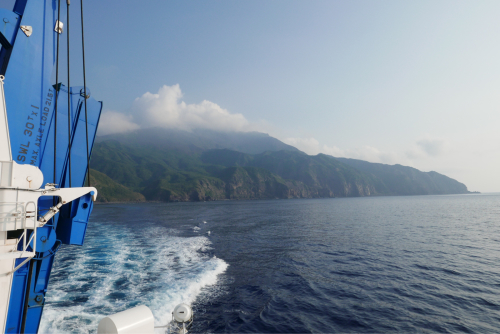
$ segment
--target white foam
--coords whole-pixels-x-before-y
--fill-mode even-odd
[[[173,308],[181,302],[191,304],[203,293],[205,287],[216,284],[218,275],[224,272],[228,266],[222,259],[211,257],[206,253],[212,245],[206,236],[182,237],[173,235],[166,229],[159,228],[132,230],[114,225],[93,223],[92,234],[87,236],[85,247],[69,246],[63,248],[57,258],[46,298],[46,302],[39,333],[87,333],[96,331],[98,323],[104,316],[118,312],[140,304],[149,306],[155,316],[156,325],[166,324],[170,319]]]

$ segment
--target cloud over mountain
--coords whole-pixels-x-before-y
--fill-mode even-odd
[[[342,149],[336,146],[320,143],[315,137],[286,137],[291,132],[272,126],[264,121],[256,122],[250,122],[241,113],[232,113],[213,102],[206,100],[199,103],[188,104],[182,100],[183,96],[180,86],[177,84],[172,86],[163,85],[156,93],[148,92],[135,99],[129,109],[125,112],[105,111],[101,117],[99,128],[99,135],[104,135],[154,127],[167,128],[174,128],[189,131],[195,129],[206,129],[218,131],[256,131],[268,133],[310,155],[315,155],[322,153],[337,157],[344,157],[388,164],[402,164],[414,166],[416,161],[420,161],[439,158],[448,152],[448,141],[440,137],[426,135],[409,144],[406,150],[400,151],[385,151],[369,145]]]
[[[334,156],[343,156],[345,151],[335,146],[322,145],[318,140],[312,137],[304,138],[297,137],[295,138],[290,137],[283,139],[283,142],[295,147],[304,152],[311,155],[316,155],[322,153]]]
[[[397,154],[393,152],[383,152],[376,148],[367,145],[351,149],[342,149],[335,146],[329,146],[321,143],[316,139],[312,137],[306,138],[287,138],[282,141],[288,144],[294,146],[306,153],[311,155],[315,155],[321,153],[338,157],[344,157],[365,160],[373,162],[378,162],[391,164],[394,163],[399,163],[400,160]]]
[[[413,143],[407,150],[402,152],[388,151],[384,151],[372,146],[366,145],[358,147],[343,149],[336,146],[330,146],[325,144],[321,144],[318,140],[313,137],[295,137],[283,139],[283,142],[293,146],[306,153],[312,155],[322,153],[336,157],[341,157],[364,160],[371,162],[390,164],[397,164],[414,165],[415,160],[430,159],[446,155],[449,145],[446,139],[429,135],[425,135]]]
[[[131,115],[127,115],[114,111],[106,111],[102,113],[99,123],[98,134],[103,135],[126,132],[133,130],[139,129],[140,127],[139,125],[133,122]]]
[[[140,128],[158,127],[169,128],[176,128],[186,130],[191,130],[197,128],[207,129],[221,131],[242,131],[251,130],[252,126],[248,120],[241,114],[230,113],[229,111],[210,101],[205,100],[197,104],[188,104],[182,101],[183,94],[178,84],[171,86],[164,85],[155,94],[148,92],[135,99],[130,109],[125,113],[120,113],[112,111],[105,111],[102,116],[99,128],[99,134],[102,135],[128,131]]]

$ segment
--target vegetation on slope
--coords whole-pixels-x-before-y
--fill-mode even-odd
[[[97,202],[119,202],[128,201],[141,202],[145,201],[144,195],[132,191],[126,187],[114,181],[110,178],[104,174],[93,169],[91,169],[90,174],[90,178],[92,186],[96,187],[98,191]]]
[[[166,201],[198,201],[232,199],[305,198],[388,195],[401,195],[467,193],[467,189],[463,184],[435,172],[425,173],[409,167],[377,164],[356,160],[336,158],[322,154],[310,156],[266,135],[244,133],[240,139],[235,132],[227,136],[235,140],[226,142],[227,147],[217,148],[224,145],[224,141],[211,132],[209,137],[185,132],[179,132],[184,141],[165,143],[156,139],[166,137],[154,130],[155,136],[137,132],[101,139],[95,144],[92,159],[92,167],[99,172],[100,182],[108,185],[100,190],[106,200],[138,200],[138,193],[142,194],[143,200]],[[234,146],[242,147],[253,154],[233,150]],[[105,183],[104,176],[110,177]],[[170,129],[166,135],[172,135]],[[264,151],[267,146],[272,149]]]
[[[389,195],[415,195],[438,194],[455,194],[468,193],[467,187],[462,183],[443,175],[433,171],[429,172],[422,172],[414,168],[400,165],[389,165],[377,163],[372,163],[355,159],[337,158],[337,160],[371,176],[380,192]]]

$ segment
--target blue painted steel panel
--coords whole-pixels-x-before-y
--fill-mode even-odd
[[[0,30],[5,37],[13,46],[15,39],[20,20],[20,16],[13,12],[3,8],[0,8]]]
[[[20,333],[21,322],[23,313],[25,299],[26,287],[28,278],[28,274],[29,270],[27,264],[16,271],[13,277],[11,298],[10,299],[9,306],[8,315],[6,323],[6,333]],[[19,265],[24,259],[17,259],[15,265]]]
[[[64,176],[68,159],[68,146],[70,141],[68,137],[68,129],[67,88],[60,84],[60,89],[58,93],[57,102],[58,106],[57,115],[57,136],[56,169],[56,180],[53,179],[54,163],[54,131],[55,127],[54,123],[55,119],[53,110],[50,118],[45,139],[41,144],[42,157],[40,167],[45,179],[57,184],[61,187],[64,187],[63,182],[65,178]],[[71,127],[71,133],[74,134],[74,125],[76,118],[76,105],[79,103],[77,99],[71,98],[71,118],[72,122]],[[52,107],[54,108],[54,103],[52,103]]]
[[[27,319],[40,318],[41,318],[43,310],[43,305],[39,305],[41,306],[30,307],[28,308],[28,312]],[[24,333],[37,333],[39,328],[39,322],[27,321],[26,322],[25,329]]]
[[[52,249],[56,242],[56,234],[51,226],[46,226],[37,229],[36,238],[36,252],[43,253],[48,251]],[[33,249],[34,239],[29,244],[31,249]],[[31,239],[33,231],[29,238]]]
[[[54,104],[56,97],[56,90],[50,82],[55,60],[55,42],[57,37],[54,28],[57,17],[57,2],[53,0],[17,0],[13,12],[0,10],[0,17],[8,17],[1,31],[13,46],[8,53],[4,47],[0,52],[0,71],[5,72],[5,91],[12,150],[14,159],[17,163],[38,166],[42,171],[45,182],[57,183],[62,187],[69,187],[68,143],[71,143],[71,182],[73,187],[82,186],[86,177],[87,165],[84,100],[82,87],[70,88],[71,110],[71,139],[68,138],[67,88],[60,84],[60,94],[58,98],[57,147],[56,175],[54,180]],[[24,331],[28,333],[37,332],[42,312],[55,252],[61,241],[57,240],[51,247],[41,248],[36,257],[14,273],[6,329],[7,333],[20,333],[24,317]],[[66,205],[56,217],[39,231],[47,230],[46,235],[51,235],[55,232],[62,235],[66,243],[82,245],[89,217],[93,205],[89,195],[74,202],[73,206]],[[89,154],[92,149],[102,108],[102,103],[87,98],[88,114]],[[39,201],[39,208],[41,213],[53,205],[55,201],[49,197]],[[19,28],[20,24],[31,26],[34,33],[28,38]],[[32,268],[31,274],[29,268],[31,262]],[[23,261],[17,260],[16,265]]]
[[[45,265],[40,261],[34,261],[32,276],[29,289],[28,303],[24,333],[38,333],[39,321],[32,321],[37,319],[41,319],[42,312],[44,303],[44,298],[38,301],[35,299],[42,294],[40,293],[36,293],[37,289],[36,288],[38,278],[46,276],[47,266],[51,269],[52,261],[46,261]],[[53,260],[53,255],[50,259]]]
[[[68,145],[70,141],[68,138],[68,129],[67,88],[60,84],[59,89],[56,95],[58,100],[57,103],[57,139],[56,166],[54,166],[54,150],[55,120],[55,110],[50,113],[50,119],[48,119],[49,124],[47,126],[45,139],[41,144],[41,155],[40,168],[44,176],[45,182],[55,183],[60,187],[64,187],[63,182],[65,178],[66,167],[68,160]],[[53,198],[46,197],[39,200],[39,209],[46,210],[55,204]],[[75,121],[75,103],[71,103],[71,119]],[[55,108],[55,96],[50,107]],[[52,222],[55,228],[57,222]],[[54,177],[54,169],[56,169],[55,178]],[[71,125],[72,130],[75,125]]]
[[[51,103],[54,97],[54,89],[50,82],[52,72],[55,59],[55,36],[54,27],[57,15],[56,6],[53,6],[54,1],[46,0],[28,1],[20,24],[31,26],[33,30],[33,34],[29,37],[18,30],[17,35],[5,76],[5,92],[12,150],[14,160],[18,163],[39,166],[40,158],[40,145],[44,140],[47,121],[50,117]]]
[[[83,245],[86,230],[88,222],[93,206],[93,202],[90,193],[72,202],[71,205],[65,205],[64,209],[61,210],[61,217],[57,229],[57,236],[64,244],[79,245]]]
[[[21,15],[23,15],[28,0],[16,0],[13,11],[18,14]]]
[[[56,160],[57,176],[55,182],[53,180],[54,156],[54,119],[53,114],[49,122],[49,127],[44,141],[41,148],[42,152],[42,158],[40,166],[45,178],[64,187],[69,187],[68,158],[69,153],[68,146],[68,112],[67,108],[68,100],[68,90],[64,85],[60,85],[60,92],[58,97],[57,126],[57,147]],[[77,187],[83,186],[87,169],[85,117],[84,99],[81,93],[82,87],[73,87],[70,89],[71,115],[71,166],[72,186]],[[93,145],[102,108],[102,102],[99,102],[92,98],[88,98],[87,103],[89,146],[89,155],[91,154]]]
[[[71,155],[72,160],[71,169],[72,186],[79,187],[84,185],[87,169],[85,122],[84,100],[80,93],[81,87],[70,88],[71,110],[71,142],[72,146]],[[43,229],[56,229],[56,235],[63,243],[75,245],[83,245],[88,220],[93,207],[93,203],[89,194],[69,204],[63,205],[58,219],[49,223]],[[67,107],[68,91],[66,87],[61,85],[58,100],[57,141],[56,166],[56,182],[63,187],[69,187],[68,158],[68,116]],[[42,268],[33,278],[32,287],[29,292],[29,301],[37,295],[45,295],[49,281],[50,271],[54,258],[50,252],[38,253],[38,257],[43,259],[37,261],[35,268]],[[54,112],[47,124],[45,140],[41,144],[41,169],[46,179],[53,180],[54,160]],[[102,108],[102,103],[91,98],[87,98],[89,145],[89,152],[91,152],[93,145]],[[28,306],[26,317],[26,325],[30,324],[32,331],[40,323],[43,305],[36,306]],[[39,201],[39,209],[42,211],[51,207],[54,203],[52,198],[47,197]],[[25,327],[26,333],[29,327]]]
[[[83,97],[80,93],[81,87],[70,88],[71,114],[71,142],[72,146],[71,155],[72,160],[71,169],[72,186],[83,186],[87,170],[85,123],[85,114]],[[56,229],[57,238],[64,243],[75,245],[83,245],[88,220],[93,207],[93,203],[89,194],[71,203],[63,206],[57,220],[48,224],[45,228]],[[61,84],[58,99],[57,149],[56,162],[57,166],[56,181],[63,187],[68,187],[69,180],[68,147],[68,121],[67,102],[68,96],[66,87]],[[51,268],[54,258],[50,252],[39,253],[38,257],[43,259],[38,261],[36,268],[42,268],[39,273],[35,276],[32,288],[29,292],[29,301],[37,295],[45,296],[48,284]],[[42,159],[40,167],[46,178],[53,179],[54,157],[54,119],[53,115],[47,127],[47,134],[41,146]],[[92,149],[103,104],[90,97],[87,101],[89,142],[89,154]],[[39,324],[41,317],[43,304],[35,306],[28,306],[26,318],[32,329]],[[48,209],[54,203],[50,197],[39,201],[40,210]]]
[[[14,45],[19,29],[21,19],[19,15],[5,9],[0,9],[0,18],[3,22],[3,25],[1,31],[5,39],[9,42],[11,46]],[[5,74],[10,57],[12,53],[12,47],[8,48],[2,46],[0,50],[0,74]]]
[[[71,168],[72,186],[84,186],[87,170],[86,141],[85,114],[84,101],[81,93],[82,87],[71,87],[72,124],[71,157],[72,161]],[[68,141],[68,135],[67,88],[61,85],[58,101],[57,148],[57,153],[56,158],[57,172],[56,182],[63,187],[69,186]],[[61,218],[57,224],[58,231],[58,237],[64,244],[73,244],[82,245],[87,222],[92,208],[92,204],[86,216],[82,221],[82,217],[77,218],[74,225],[72,221],[76,213],[75,211],[69,212],[70,205],[65,205],[61,210]],[[102,107],[102,103],[94,100],[93,98],[87,98],[87,111],[89,143],[89,156],[92,150]],[[54,163],[54,117],[51,122],[43,149],[41,169],[44,174],[53,173]],[[39,202],[40,207],[49,208],[53,202],[51,199],[46,199]],[[78,237],[70,235],[72,231],[80,230]],[[75,226],[85,223],[79,229]],[[53,179],[53,175],[48,175],[49,179]],[[59,235],[63,231],[64,229],[64,236]],[[79,204],[75,204],[77,209]]]
[[[13,11],[22,16],[18,25],[27,25],[32,27],[33,33],[29,38],[16,27],[15,39],[5,74],[5,85],[4,85],[13,157],[16,162],[23,164],[39,165],[40,157],[40,145],[44,140],[46,123],[50,116],[50,108],[45,102],[53,98],[54,90],[50,83],[50,79],[55,59],[55,46],[54,42],[56,34],[53,30],[57,13],[53,0],[39,0],[35,1],[17,0]],[[7,319],[7,332],[17,333],[21,330],[25,298],[27,292],[28,270],[29,262],[14,273]],[[36,284],[32,278],[32,285]]]

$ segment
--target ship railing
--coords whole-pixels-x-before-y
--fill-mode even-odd
[[[11,272],[14,272],[35,256],[36,242],[37,241],[36,234],[37,234],[36,203],[32,201],[26,203],[22,202],[6,202],[0,203],[0,232],[18,231],[22,231],[21,235],[17,237],[17,242],[10,252],[0,253],[0,260],[9,259],[16,259],[25,258],[25,260],[15,267]]]

